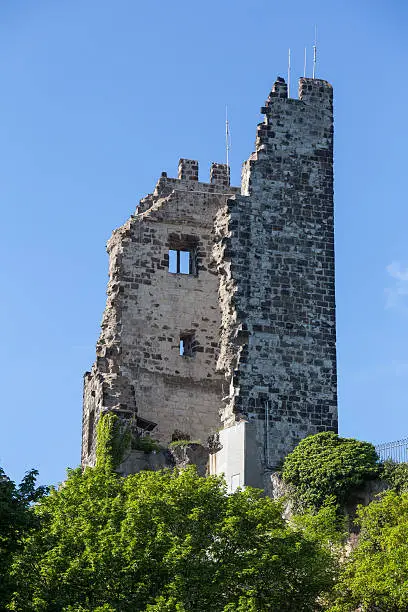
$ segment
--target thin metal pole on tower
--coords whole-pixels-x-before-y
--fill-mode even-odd
[[[229,166],[229,161],[230,141],[230,133],[229,128],[228,113],[228,109],[226,105],[226,115],[225,130],[225,134],[226,154],[226,164],[228,168]]]
[[[288,97],[290,97],[290,80],[291,62],[291,52],[289,47],[288,52]]]
[[[307,53],[307,49],[305,46],[304,51],[304,79],[306,76],[306,67]]]
[[[315,79],[316,70],[317,56],[317,26],[315,26],[315,41],[313,47],[313,79]]]

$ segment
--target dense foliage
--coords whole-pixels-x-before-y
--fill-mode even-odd
[[[68,478],[58,490],[52,489],[47,496],[43,487],[35,488],[36,471],[29,472],[18,487],[0,471],[0,609],[22,612],[271,612],[314,612],[318,611],[345,612],[360,609],[369,612],[400,612],[408,610],[408,464],[379,463],[372,445],[326,433],[306,438],[285,461],[283,476],[293,489],[301,510],[288,520],[282,518],[283,505],[253,489],[227,494],[224,480],[214,477],[200,478],[193,468],[178,471],[142,472],[122,479],[114,470],[130,447],[129,433],[113,415],[105,415],[98,426],[97,467],[69,471]],[[344,527],[347,521],[337,509],[351,490],[379,473],[392,488],[358,513],[357,523],[362,529],[357,545],[349,556],[344,554]]]
[[[391,460],[386,460],[383,464],[382,469],[381,478],[394,490],[399,493],[404,492],[408,492],[408,463],[397,463]]]
[[[15,586],[9,570],[13,555],[21,549],[23,537],[38,524],[34,513],[30,511],[30,505],[41,498],[48,490],[44,487],[35,487],[37,472],[33,470],[29,471],[18,486],[5,475],[4,471],[0,467],[0,609],[4,609],[5,605]]]
[[[132,450],[136,450],[143,451],[148,453],[154,451],[158,451],[163,450],[159,442],[152,438],[148,435],[144,435],[146,436],[134,437],[132,440],[131,446]]]
[[[300,528],[290,527],[282,518],[281,506],[254,489],[227,495],[223,481],[214,477],[200,478],[192,468],[183,471],[145,472],[123,478],[105,469],[72,470],[60,491],[54,490],[34,508],[42,527],[27,537],[25,548],[15,559],[12,573],[18,584],[10,609],[22,611],[96,610],[105,605],[107,610],[129,612],[137,610],[149,612],[170,611],[237,612],[241,610],[312,610],[316,597],[331,586],[335,564],[327,548]]]
[[[348,612],[360,606],[365,610],[375,610],[379,612],[405,612],[408,608],[408,493],[398,494],[394,491],[389,491],[378,500],[359,510],[359,521],[361,532],[357,547],[343,566],[339,582],[336,588],[338,596],[334,606],[329,609],[333,612]]]
[[[339,504],[343,504],[352,489],[361,486],[364,481],[377,477],[380,471],[377,454],[372,444],[349,438],[342,438],[332,432],[324,432],[304,438],[298,445],[285,459],[282,476],[285,482],[293,487],[296,500],[302,507],[320,508],[327,498],[334,497]]]

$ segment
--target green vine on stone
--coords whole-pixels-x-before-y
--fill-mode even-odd
[[[102,415],[99,419],[97,426],[96,459],[96,465],[99,467],[106,467],[115,470],[123,460],[126,452],[130,447],[132,438],[131,433],[128,427],[122,423],[118,416],[110,412]]]

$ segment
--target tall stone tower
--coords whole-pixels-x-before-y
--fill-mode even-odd
[[[268,487],[269,474],[305,435],[337,428],[333,194],[333,114],[331,86],[323,80],[302,78],[299,82],[299,99],[288,98],[285,80],[278,78],[262,110],[264,121],[258,125],[255,151],[243,166],[241,189],[230,187],[228,167],[213,163],[209,183],[198,182],[198,162],[180,159],[178,179],[170,179],[163,173],[153,193],[142,200],[136,215],[115,231],[107,246],[110,257],[108,298],[97,348],[97,358],[91,372],[85,373],[82,458],[83,465],[94,464],[95,422],[103,411],[112,410],[125,420],[132,419],[141,436],[149,433],[165,444],[182,434],[205,443],[209,434],[213,436],[210,472],[225,474],[230,488],[247,485]]]
[[[275,469],[302,438],[310,434],[328,430],[337,431],[337,409],[333,186],[333,105],[332,88],[326,81],[302,78],[299,82],[299,99],[289,99],[284,79],[277,80],[263,108],[264,122],[258,125],[255,151],[243,166],[241,195],[229,200],[218,213],[216,222],[217,242],[214,250],[219,271],[222,320],[218,366],[231,381],[222,416],[224,430],[220,432],[221,450],[213,459],[212,471],[226,473],[230,486],[248,484],[267,486],[263,476]]]

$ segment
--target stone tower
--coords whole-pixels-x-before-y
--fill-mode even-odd
[[[277,467],[300,439],[310,434],[328,430],[337,431],[337,407],[333,187],[333,105],[332,88],[326,81],[302,78],[299,82],[299,99],[289,99],[284,79],[277,79],[263,109],[264,121],[258,125],[255,151],[243,166],[241,195],[229,200],[218,213],[216,222],[217,242],[214,251],[220,276],[220,301],[222,316],[218,367],[231,381],[222,416],[224,429],[220,433],[222,449],[213,459],[212,471],[226,473],[230,486],[248,484],[267,486],[264,476]]]
[[[133,419],[140,434],[154,430],[153,437],[166,445],[178,431],[206,445],[208,436],[220,427],[224,378],[222,372],[216,370],[221,312],[218,303],[218,276],[212,253],[215,236],[214,226],[216,214],[225,204],[227,199],[241,190],[229,187],[229,169],[223,164],[212,164],[209,183],[198,182],[198,162],[181,158],[177,179],[162,174],[153,193],[142,200],[135,215],[114,232],[107,245],[109,257],[109,281],[101,334],[97,344],[97,357],[91,371],[84,375],[82,465],[93,465],[95,458],[95,424],[103,410],[111,410],[124,419]]]
[[[333,194],[333,124],[332,87],[324,80],[302,78],[299,82],[299,99],[288,98],[285,80],[278,78],[262,110],[265,119],[257,127],[256,150],[243,165],[241,189],[230,187],[228,167],[213,163],[209,183],[199,183],[197,162],[180,159],[178,179],[170,179],[163,173],[153,193],[142,200],[136,215],[115,231],[107,246],[110,257],[108,297],[93,371],[85,374],[82,458],[83,465],[94,464],[95,423],[102,411],[111,409],[124,419],[132,418],[141,434],[149,432],[164,444],[182,433],[205,444],[209,434],[218,439],[210,459],[210,472],[225,473],[230,489],[247,484],[268,487],[268,476],[301,439],[309,434],[337,428]]]

